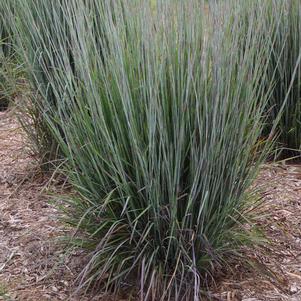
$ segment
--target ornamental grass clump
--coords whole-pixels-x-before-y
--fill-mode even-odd
[[[9,100],[7,96],[7,74],[5,68],[6,70],[6,61],[7,61],[2,51],[4,48],[4,43],[1,39],[0,42],[0,112],[3,111],[4,111],[8,108],[9,102]],[[1,21],[0,23],[0,32],[2,28],[2,26]]]
[[[4,5],[2,2],[0,5],[0,53],[1,57],[3,55],[7,57],[10,57],[8,56],[12,55],[12,36],[8,24],[6,19],[5,21],[4,15],[5,11],[4,10]]]
[[[268,42],[270,50],[263,63],[267,65],[265,81],[266,81],[267,89],[271,89],[271,96],[266,108],[267,123],[263,132],[263,137],[268,137],[273,136],[277,137],[278,144],[277,149],[282,150],[282,155],[289,157],[292,155],[300,154],[301,136],[300,126],[301,116],[300,106],[301,104],[301,35],[301,2],[297,0],[280,1],[276,0],[266,1],[263,6],[262,1],[236,0],[224,2],[223,10],[234,11],[242,29],[239,48],[243,51],[247,48],[248,33],[250,26],[255,20],[252,13],[254,10],[260,13],[265,20],[261,23],[262,28],[261,33],[264,37],[264,45],[258,44],[258,48],[265,47]],[[219,17],[223,19],[224,12],[216,10]],[[233,18],[228,29],[231,33]]]
[[[284,148],[283,155],[288,156],[300,154],[301,146],[301,2],[298,0],[281,1],[275,0],[271,2],[269,13],[267,16],[267,21],[278,20],[278,24],[273,33],[273,38],[272,53],[269,63],[269,79],[274,81],[274,86],[271,99],[269,105],[270,124],[279,117],[279,112],[283,109],[283,113],[278,123],[279,141]]]
[[[270,93],[266,86],[266,60],[269,50],[268,43],[261,33],[264,20],[265,6],[259,11],[251,10],[253,21],[247,25],[246,47],[242,51],[240,38],[246,33],[237,16],[230,10],[222,22],[213,22],[212,35],[205,35],[203,7],[200,1],[159,1],[155,6],[146,1],[93,1],[95,10],[88,10],[84,0],[72,0],[63,14],[69,23],[72,56],[76,62],[76,87],[73,94],[64,94],[64,108],[60,111],[59,120],[47,119],[66,159],[65,171],[79,196],[69,198],[66,213],[68,222],[78,229],[72,240],[75,246],[90,250],[90,259],[79,277],[80,287],[95,287],[99,285],[107,290],[114,291],[131,286],[136,287],[142,300],[199,300],[204,287],[210,283],[215,274],[237,257],[241,246],[252,240],[252,228],[248,230],[242,226],[250,215],[250,205],[247,201],[253,193],[248,189],[268,151],[269,144],[257,146],[265,123],[264,114]],[[60,95],[63,85],[53,85],[54,94]],[[65,67],[62,63],[62,74]]]
[[[0,54],[0,112],[8,109],[12,100],[13,100],[18,90],[18,76],[20,73],[20,69],[14,62],[12,57],[7,57],[2,54]],[[1,46],[1,40],[0,42],[0,48]]]
[[[60,126],[57,122],[60,110],[64,105],[66,94],[73,90],[73,77],[75,76],[74,63],[70,50],[71,44],[69,37],[67,21],[63,14],[63,6],[67,10],[68,1],[34,0],[22,1],[24,0],[4,0],[1,6],[4,12],[4,18],[9,23],[9,27],[14,36],[14,42],[17,53],[18,59],[24,68],[31,92],[22,103],[20,107],[22,114],[20,114],[21,122],[30,139],[31,145],[35,153],[39,155],[43,167],[49,168],[51,163],[62,158],[57,142],[46,119],[52,120],[52,125],[56,124],[56,129],[61,131]]]
[[[14,96],[17,92],[17,78],[20,73],[20,69],[15,62],[14,51],[13,53],[11,42],[11,37],[8,29],[2,17],[1,3],[0,5],[0,111],[4,111],[8,108],[10,103]]]
[[[251,21],[242,26],[242,19],[233,11],[225,9],[223,19],[213,20],[211,30],[204,29],[205,15],[203,4],[197,0],[186,1],[172,0],[154,2],[137,0],[69,0],[51,1],[15,0],[14,13],[6,6],[8,14],[13,21],[11,27],[27,69],[29,81],[37,95],[29,100],[33,123],[28,124],[42,153],[50,160],[58,148],[64,161],[64,171],[77,193],[74,197],[70,196],[64,209],[68,223],[76,227],[77,231],[71,240],[73,245],[90,251],[89,261],[79,276],[79,287],[99,287],[116,292],[123,288],[134,287],[142,300],[198,300],[217,272],[239,258],[241,246],[253,241],[252,227],[242,226],[252,215],[249,200],[254,198],[250,185],[270,147],[270,141],[266,143],[258,142],[266,121],[264,117],[271,90],[266,84],[267,64],[269,58],[270,44],[262,34],[267,6],[263,3],[260,10],[251,9],[249,15]],[[243,36],[245,48],[241,48]]]

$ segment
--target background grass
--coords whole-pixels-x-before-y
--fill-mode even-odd
[[[26,100],[22,102],[21,108],[20,120],[30,139],[33,152],[40,158],[41,166],[46,170],[52,167],[61,157],[58,145],[46,120],[48,118],[52,120],[53,125],[59,114],[60,105],[64,106],[64,97],[70,83],[69,76],[64,69],[65,74],[61,73],[63,68],[68,69],[68,73],[73,75],[74,70],[73,59],[69,55],[70,40],[68,38],[68,34],[66,21],[62,15],[63,5],[68,5],[68,1],[21,1],[15,0],[12,5],[12,1],[3,1],[1,5],[5,14],[4,19],[9,25],[9,30],[14,34],[14,44],[19,62],[23,65],[31,93],[27,93]],[[54,93],[54,86],[58,86]],[[59,130],[59,123],[56,128]]]
[[[281,109],[284,109],[278,125],[279,135],[279,141],[286,150],[282,153],[286,156],[300,155],[301,137],[301,53],[301,5],[300,1],[290,0],[292,1],[272,1],[267,21],[270,22],[276,19],[278,23],[274,31],[272,55],[269,64],[269,79],[274,81],[275,85],[272,93],[272,97],[269,105],[270,123],[276,120]]]
[[[20,73],[20,69],[17,65],[15,59],[12,43],[12,37],[10,32],[4,21],[3,12],[0,4],[0,111],[4,111],[8,108],[9,104],[17,93],[18,88],[17,81],[18,76]]]

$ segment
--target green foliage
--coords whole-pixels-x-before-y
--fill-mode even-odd
[[[14,11],[9,5],[5,6],[7,18],[13,21],[11,27],[20,56],[26,65],[29,80],[36,95],[32,95],[28,109],[31,122],[23,124],[35,140],[37,148],[46,160],[57,159],[56,149],[66,161],[64,171],[78,193],[78,197],[70,197],[66,208],[67,221],[79,229],[72,241],[75,246],[86,248],[91,252],[90,260],[79,277],[81,287],[101,284],[108,290],[117,290],[128,285],[137,285],[142,300],[199,300],[203,287],[210,282],[215,273],[239,255],[240,246],[252,241],[251,230],[244,229],[243,224],[250,215],[250,209],[246,200],[252,193],[249,188],[257,172],[258,167],[267,155],[270,145],[257,146],[265,124],[264,118],[273,82],[267,80],[267,63],[270,59],[271,40],[265,37],[271,36],[275,26],[267,22],[268,2],[263,3],[259,9],[249,1],[248,23],[238,13],[248,6],[237,6],[235,10],[226,10],[223,2],[213,7],[212,30],[204,29],[204,6],[199,0],[183,1],[178,0],[158,1],[154,4],[147,0],[104,1],[100,0],[14,0]]]
[[[49,168],[48,162],[52,162],[60,157],[58,145],[53,135],[46,119],[56,120],[60,110],[60,105],[64,103],[65,94],[67,89],[66,86],[70,85],[70,80],[68,74],[73,74],[73,60],[69,55],[70,41],[68,38],[68,27],[65,19],[62,15],[63,3],[67,5],[67,1],[54,1],[34,0],[24,1],[14,0],[13,5],[11,1],[4,1],[1,5],[7,20],[10,24],[10,29],[13,33],[19,60],[25,65],[26,77],[30,84],[30,89],[32,92],[27,101],[23,103],[21,121],[25,130],[31,139],[33,150],[39,154],[44,167]],[[68,69],[68,73],[62,73],[63,68]],[[57,123],[56,129],[60,129]]]
[[[18,69],[14,63],[13,53],[12,48],[10,43],[11,41],[11,37],[8,29],[4,21],[2,8],[0,4],[0,111],[6,110],[8,108],[10,100],[11,100],[16,92],[16,86],[17,88],[16,79]]]
[[[269,105],[269,113],[272,121],[276,119],[282,108],[283,112],[278,125],[279,133],[279,142],[286,148],[293,150],[301,150],[301,60],[301,2],[298,0],[282,1],[273,0],[270,9],[268,23],[272,20],[278,20],[278,25],[273,34],[272,56],[269,62],[269,78],[274,81],[274,87],[270,104]],[[290,151],[286,154],[292,154]]]
[[[5,21],[4,14],[3,3],[1,3],[0,6],[0,55],[3,56],[3,55],[8,57],[9,56],[12,54],[12,48],[11,41],[12,43],[11,34],[9,27]]]
[[[0,111],[4,111],[8,108],[10,103],[13,99],[18,89],[17,78],[18,80],[19,69],[15,64],[12,57],[7,57],[3,55],[0,54]]]
[[[263,7],[262,1],[235,0],[226,2],[225,1],[224,10],[230,10],[234,11],[238,17],[236,19],[242,27],[239,48],[243,51],[248,48],[248,37],[249,27],[254,25],[254,17],[252,11],[266,11],[262,14],[261,31],[263,38],[264,44],[268,43],[270,50],[267,54],[266,58],[261,58],[263,63],[267,66],[267,75],[266,79],[267,90],[270,89],[271,96],[266,109],[266,114],[268,117],[267,124],[264,130],[264,136],[277,135],[278,141],[281,146],[289,149],[282,153],[289,156],[295,153],[288,150],[300,150],[301,140],[301,66],[300,62],[301,58],[301,2],[297,0],[280,1],[276,0],[266,1]],[[235,21],[233,18],[229,24],[229,31],[232,35],[232,26]],[[258,44],[258,49],[266,46]],[[273,83],[272,90],[270,84]]]
[[[238,45],[244,32],[234,14],[224,16],[227,26],[230,16],[235,22],[231,25],[232,35],[217,21],[211,38],[205,37],[203,26],[203,8],[199,1],[169,1],[156,4],[156,13],[149,13],[155,8],[147,3],[139,4],[133,1],[113,2],[94,1],[97,14],[88,13],[83,1],[73,0],[65,14],[70,22],[70,37],[73,42],[72,54],[76,62],[76,95],[68,98],[59,118],[63,136],[54,123],[52,128],[67,161],[66,172],[80,196],[69,199],[68,222],[79,229],[73,241],[75,245],[91,250],[91,259],[80,276],[81,286],[90,286],[100,282],[109,290],[117,290],[123,286],[136,283],[143,300],[153,299],[166,300],[198,300],[202,288],[216,271],[227,264],[233,254],[237,254],[240,245],[251,239],[241,226],[245,221],[247,209],[246,192],[267,152],[267,147],[258,155],[255,147],[264,125],[263,115],[268,99],[264,78],[266,68],[263,60],[267,58],[268,44],[260,33],[264,10],[260,13],[253,11],[254,22],[248,26],[248,47],[242,51]],[[88,24],[96,24],[97,31]]]

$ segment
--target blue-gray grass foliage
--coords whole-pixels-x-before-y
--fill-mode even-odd
[[[14,59],[14,54],[12,44],[12,40],[11,33],[7,25],[4,20],[3,15],[3,10],[0,4],[0,111],[6,110],[9,106],[10,100],[12,100],[17,89],[17,77],[19,73],[19,69],[16,65]]]
[[[233,12],[225,10],[223,18],[212,22],[213,32],[204,29],[206,16],[201,1],[158,1],[157,5],[150,5],[149,1],[74,0],[50,1],[16,0],[16,21],[13,30],[16,34],[24,59],[29,67],[30,81],[38,92],[37,100],[32,103],[50,137],[58,146],[66,162],[65,171],[79,196],[69,198],[66,212],[69,223],[79,229],[71,242],[76,246],[90,250],[90,260],[79,277],[81,286],[91,287],[99,284],[108,290],[118,290],[129,285],[136,285],[142,300],[199,300],[203,287],[210,282],[216,271],[226,266],[232,258],[237,258],[239,247],[252,239],[251,230],[246,230],[242,225],[251,212],[246,200],[252,191],[247,192],[270,145],[257,145],[265,123],[264,115],[271,91],[266,85],[266,61],[270,54],[269,43],[262,34],[267,6],[263,5],[260,11],[250,10],[252,21],[242,26],[241,19]],[[243,36],[245,48],[241,48]]]
[[[75,77],[73,60],[70,50],[70,42],[67,21],[63,14],[69,1],[56,1],[30,0],[26,1],[10,0],[3,0],[0,5],[3,12],[3,20],[8,24],[7,28],[13,35],[14,39],[13,43],[19,63],[25,66],[26,77],[30,85],[30,89],[31,93],[27,93],[27,99],[22,102],[20,120],[30,139],[33,152],[37,154],[40,159],[42,166],[47,169],[63,157],[62,156],[57,142],[47,121],[49,119],[56,123],[56,129],[60,130],[60,126],[58,121],[60,108],[66,100],[67,87],[71,83],[70,76]]]
[[[274,87],[271,99],[269,103],[269,108],[270,124],[275,120],[280,117],[277,128],[279,133],[279,141],[286,150],[285,155],[300,154],[301,146],[301,2],[297,0],[279,1],[273,0],[270,6],[267,22],[272,22],[276,19],[278,23],[273,33],[273,42],[272,53],[269,63],[269,79],[274,81]],[[283,114],[279,115],[280,110],[283,110]]]

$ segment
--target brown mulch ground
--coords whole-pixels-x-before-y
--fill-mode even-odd
[[[266,301],[301,301],[301,164],[270,164],[263,167],[259,176],[255,184],[264,188],[262,195],[264,201],[263,206],[260,210],[264,215],[259,217],[258,221],[269,241],[263,252],[255,249],[249,251],[248,256],[260,259],[259,264],[255,269],[259,272],[250,272],[236,267],[236,274],[218,284],[218,290],[223,296],[222,300]],[[266,267],[271,273],[264,273]]]
[[[41,301],[48,300],[107,300],[98,295],[94,298],[87,296],[72,296],[75,289],[74,281],[84,259],[84,254],[74,253],[66,257],[63,252],[64,248],[60,244],[57,238],[69,233],[59,221],[59,214],[54,206],[50,204],[48,195],[50,178],[41,174],[36,167],[36,160],[29,153],[24,140],[25,135],[11,112],[0,112],[0,300],[37,300]],[[51,186],[52,193],[56,187]]]
[[[25,146],[24,134],[13,116],[12,112],[0,113],[0,300],[71,300],[75,301],[84,300],[109,300],[102,296],[72,296],[76,275],[81,266],[84,254],[74,253],[65,258],[62,248],[57,241],[58,237],[68,234],[68,230],[59,222],[59,213],[48,201],[49,178],[38,172],[36,166],[34,158],[30,156]],[[235,274],[219,282],[216,291],[217,300],[236,301],[242,300],[247,301],[301,301],[301,165],[270,165],[264,166],[258,181],[258,185],[265,184],[264,198],[266,215],[259,221],[265,229],[273,247],[267,250],[268,256],[261,256],[262,262],[274,272],[275,279],[261,276],[237,267]],[[60,188],[52,187],[51,190]]]

